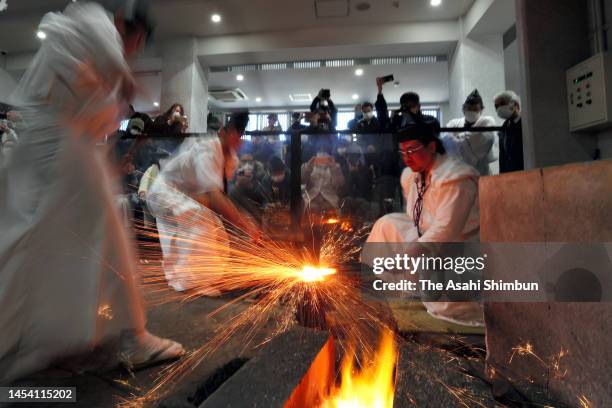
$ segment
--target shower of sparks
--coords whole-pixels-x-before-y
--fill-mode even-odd
[[[584,395],[582,395],[578,397],[578,401],[580,405],[580,408],[593,408],[593,406],[589,399]]]
[[[159,234],[159,240],[171,240],[181,256],[166,257],[162,263],[154,260],[155,246],[149,243],[143,254],[147,262],[142,261],[139,265],[147,298],[154,304],[178,301],[185,302],[213,292],[232,292],[235,296],[207,317],[215,316],[246,299],[251,299],[253,303],[241,312],[225,320],[213,334],[212,339],[162,371],[152,389],[142,396],[122,402],[122,406],[143,406],[156,401],[168,394],[176,383],[218,349],[239,335],[244,352],[251,346],[259,329],[268,323],[273,323],[274,335],[281,333],[294,324],[296,311],[305,304],[314,312],[324,309],[328,326],[342,348],[349,341],[364,350],[372,352],[372,343],[369,336],[389,328],[376,307],[362,300],[357,282],[339,272],[343,265],[352,260],[357,260],[365,230],[355,230],[348,222],[325,223],[326,233],[322,240],[318,260],[306,248],[267,240],[255,243],[236,226],[224,223],[228,226],[225,230],[210,212],[205,210],[193,212],[188,220],[169,217],[164,220],[174,227]],[[188,285],[191,290],[181,293],[169,288],[164,270],[170,271],[172,275]],[[149,227],[138,233],[156,239],[158,232]]]
[[[108,320],[112,320],[114,316],[113,317],[113,312],[109,304],[104,304],[100,306],[99,307],[97,313],[102,319]]]
[[[530,356],[536,359],[543,367],[548,368],[548,364],[540,357],[534,352],[533,346],[529,341],[524,344],[520,344],[517,346],[512,348],[512,353],[508,361],[509,365],[511,363],[516,355],[521,356]]]

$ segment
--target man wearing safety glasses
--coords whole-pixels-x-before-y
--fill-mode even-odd
[[[421,122],[407,128],[398,135],[400,154],[407,168],[402,173],[401,182],[406,208],[404,213],[387,214],[376,222],[368,239],[368,243],[441,243],[479,241],[478,171],[456,158],[447,154],[439,138],[439,131],[431,124]],[[461,324],[475,326],[482,324],[482,306],[472,302],[423,302],[430,314],[437,318]]]

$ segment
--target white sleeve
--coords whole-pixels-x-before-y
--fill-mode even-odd
[[[466,163],[474,166],[483,159],[489,157],[495,142],[495,132],[465,132],[465,138],[457,143],[457,146],[461,155]],[[495,126],[495,122],[485,117],[478,125],[478,127],[491,127]],[[494,161],[494,159],[489,161]]]
[[[478,181],[470,177],[465,177],[460,179],[445,182],[440,188],[434,222],[418,241],[423,243],[438,242],[458,242],[472,209],[478,198]]]
[[[194,193],[199,194],[206,193],[212,191],[223,191],[224,187],[223,179],[224,177],[224,160],[222,151],[212,142],[200,142],[192,148],[192,152],[190,155],[191,163],[195,176],[195,189]]]

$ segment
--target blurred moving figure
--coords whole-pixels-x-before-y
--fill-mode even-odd
[[[491,175],[490,163],[497,161],[496,146],[496,137],[495,132],[466,132],[446,134],[442,139],[446,149],[449,154],[457,156],[470,165],[476,168],[481,176],[486,176]],[[475,89],[467,98],[463,106],[464,117],[451,120],[446,127],[453,128],[496,127],[495,119],[489,116],[481,116],[484,109],[483,101],[477,89]]]
[[[339,209],[339,193],[345,182],[340,165],[339,165],[331,154],[331,144],[325,141],[319,143],[318,153],[307,162],[303,164],[301,170],[302,183],[306,185],[306,193],[304,198],[306,206],[314,213],[320,213],[332,210],[337,212]]]
[[[505,121],[502,125],[503,129],[499,134],[499,145],[500,173],[504,173],[524,170],[523,144],[522,137],[522,126],[520,102],[519,96],[514,91],[505,91],[495,97],[495,106],[498,116]]]
[[[125,364],[136,367],[180,356],[184,351],[178,343],[156,337],[146,331],[144,311],[135,281],[136,262],[114,202],[115,188],[103,160],[94,150],[96,140],[113,131],[119,123],[120,103],[131,99],[134,89],[134,81],[124,56],[133,55],[141,48],[150,29],[145,5],[142,1],[126,3],[116,1],[108,9],[115,13],[115,25],[108,13],[97,3],[71,3],[64,12],[46,14],[39,27],[47,36],[15,93],[13,101],[23,119],[23,135],[9,164],[0,170],[0,328],[0,384],[45,367],[60,356],[88,350],[108,338],[121,335],[121,358]]]
[[[417,123],[402,132],[399,136],[399,145],[403,160],[407,167],[402,173],[401,184],[406,204],[406,212],[389,214],[378,220],[373,227],[367,242],[374,243],[441,243],[479,241],[479,227],[478,174],[476,170],[454,157],[447,155],[439,138],[439,133],[432,124]],[[474,302],[423,302],[429,313],[434,317],[460,324],[478,326],[483,324],[483,316],[482,305]]]
[[[241,137],[248,122],[248,113],[234,113],[226,127],[222,128],[219,134],[212,133],[205,137],[191,138],[185,140],[174,157],[164,166],[147,194],[147,204],[150,211],[156,218],[164,260],[164,271],[169,285],[178,291],[195,290],[201,295],[213,296],[221,294],[218,290],[207,285],[205,272],[202,272],[202,265],[216,265],[221,272],[229,254],[229,238],[220,216],[240,228],[249,236],[257,240],[260,235],[259,229],[249,218],[242,215],[225,193],[227,182],[233,175],[237,163],[236,152],[241,142]],[[215,242],[215,246],[203,245],[198,239],[206,235],[206,242]]]

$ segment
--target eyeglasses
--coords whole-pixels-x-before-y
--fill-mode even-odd
[[[412,148],[409,148],[404,150],[400,150],[400,154],[403,156],[410,156],[423,149],[426,146],[421,145],[420,146]]]

